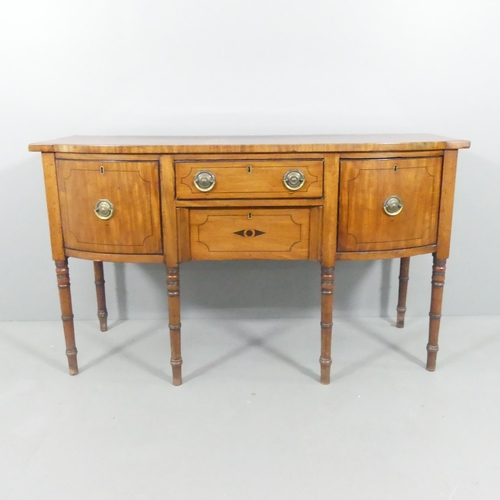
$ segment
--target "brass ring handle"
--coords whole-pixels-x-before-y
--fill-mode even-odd
[[[94,211],[97,217],[103,220],[109,220],[113,216],[114,212],[114,207],[112,203],[107,199],[99,199],[94,207]]]
[[[292,169],[294,170],[289,170],[284,174],[283,179],[284,184],[286,188],[292,191],[298,190],[304,185],[305,181],[305,176],[301,171],[297,169]]]
[[[216,179],[214,174],[209,171],[202,170],[196,173],[194,177],[193,181],[196,187],[199,191],[206,192],[212,190],[215,185]]]
[[[400,197],[396,195],[391,195],[384,201],[383,205],[383,209],[386,214],[390,216],[396,216],[402,211],[403,207],[403,203]]]

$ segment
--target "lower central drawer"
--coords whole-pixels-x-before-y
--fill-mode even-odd
[[[236,209],[189,209],[189,218],[191,259],[196,260],[273,259],[304,260],[311,258],[310,245],[311,241],[317,241],[318,227],[318,207],[310,208]]]

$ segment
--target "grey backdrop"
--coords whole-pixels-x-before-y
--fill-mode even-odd
[[[0,22],[0,122],[1,130],[0,189],[1,239],[0,320],[47,320],[59,317],[54,270],[51,260],[40,155],[27,152],[27,143],[75,134],[203,135],[426,132],[472,140],[472,149],[460,152],[452,246],[445,291],[444,313],[453,315],[499,314],[498,226],[500,217],[498,139],[500,135],[500,67],[498,60],[500,9],[496,2],[421,1],[410,4],[390,0],[346,2],[336,1],[191,1],[34,1],[20,0],[5,7]],[[198,262],[181,265],[183,316],[318,316],[319,265],[309,262]],[[396,303],[397,262],[339,262],[336,272],[335,314],[363,316],[393,315]],[[105,264],[110,318],[166,318],[166,297],[163,265]],[[96,317],[91,262],[70,260],[75,315],[78,320]],[[428,314],[431,256],[412,259],[408,314]]]

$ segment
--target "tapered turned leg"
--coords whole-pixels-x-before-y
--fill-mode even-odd
[[[397,310],[397,318],[396,327],[400,328],[404,328],[404,324],[406,309],[406,301],[408,285],[409,277],[409,273],[410,257],[402,257],[400,263],[399,286],[399,292]]]
[[[92,264],[94,264],[94,271],[96,291],[97,300],[98,308],[98,317],[100,325],[100,330],[103,332],[107,331],[107,317],[108,315],[106,306],[105,285],[103,263],[104,262],[96,261]]]
[[[446,263],[446,259],[437,259],[434,254],[433,260],[432,287],[429,328],[429,339],[427,347],[427,363],[426,367],[428,371],[434,371],[436,367],[436,360],[438,349],[438,340],[440,323],[442,306],[443,291],[445,279]]]
[[[321,355],[320,359],[321,373],[320,382],[326,385],[330,383],[330,371],[332,362],[331,355],[332,320],[333,297],[334,283],[334,268],[321,267]]]
[[[171,360],[173,379],[173,385],[177,386],[182,384],[182,375],[181,368],[182,364],[181,351],[181,334],[180,311],[180,285],[179,270],[177,266],[174,268],[167,268],[167,287],[168,299],[169,321],[170,338],[171,346]]]
[[[69,371],[70,375],[78,375],[77,353],[74,330],[73,316],[70,286],[70,282],[68,264],[67,259],[63,261],[55,261],[56,267],[57,282],[59,293],[64,333],[66,348],[66,354],[68,359]]]

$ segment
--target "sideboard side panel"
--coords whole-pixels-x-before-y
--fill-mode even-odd
[[[329,268],[334,266],[335,260],[337,241],[338,194],[340,155],[336,154],[325,154],[324,173],[324,199],[321,253],[321,264]]]
[[[174,159],[172,155],[164,155],[160,157],[161,187],[161,199],[163,244],[166,267],[176,267],[179,261],[177,239],[177,212],[175,204],[175,182]]]
[[[453,211],[454,195],[458,150],[446,150],[444,154],[441,193],[441,199],[439,217],[438,237],[436,255],[436,259],[447,259],[450,251],[451,231]]]
[[[55,156],[53,153],[42,153],[42,157],[46,195],[52,253],[53,260],[60,261],[65,259],[64,243],[62,229],[62,224],[60,211],[59,196],[56,171]]]
[[[309,249],[309,260],[320,261],[321,255],[321,246],[323,211],[321,206],[311,208],[310,213],[310,226]]]
[[[177,220],[178,242],[178,253],[179,263],[186,262],[191,260],[190,237],[190,213],[189,209],[185,208],[177,208]]]

